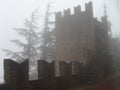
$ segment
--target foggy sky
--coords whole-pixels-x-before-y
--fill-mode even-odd
[[[3,49],[18,50],[18,48],[14,46],[15,45],[11,43],[8,41],[14,39],[18,37],[16,33],[13,29],[14,28],[16,28],[23,27],[25,19],[30,17],[30,15],[36,8],[40,8],[40,12],[41,16],[45,16],[44,15],[46,8],[46,6],[48,2],[55,2],[52,5],[53,12],[54,11],[63,11],[63,9],[65,9],[69,8],[73,9],[73,7],[78,5],[82,5],[82,9],[84,10],[84,3],[90,1],[88,0],[0,0],[0,82],[3,81],[3,59],[7,58],[8,57],[4,55],[6,54],[1,50]],[[120,19],[120,11],[119,14],[115,6],[115,5],[110,4],[112,3],[107,2],[107,7],[109,19],[111,21],[112,25],[112,31],[114,35],[118,35],[120,27],[119,23]],[[101,15],[103,15],[103,1],[105,0],[91,0],[93,1],[94,11],[94,16],[100,18]]]

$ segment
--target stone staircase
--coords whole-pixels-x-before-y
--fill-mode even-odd
[[[88,65],[87,70],[86,79],[88,84],[92,84],[96,83],[97,75],[97,64],[94,62],[90,62]]]

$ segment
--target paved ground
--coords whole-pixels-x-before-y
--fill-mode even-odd
[[[120,90],[120,75],[116,75],[114,76],[113,76],[110,78],[106,80],[100,84],[95,86],[93,90]]]

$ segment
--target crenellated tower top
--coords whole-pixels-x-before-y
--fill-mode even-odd
[[[57,21],[64,17],[69,16],[75,15],[79,15],[83,13],[85,13],[87,16],[92,17],[93,17],[93,7],[92,2],[88,2],[90,3],[86,3],[85,6],[85,11],[81,11],[81,6],[79,5],[75,7],[74,8],[74,12],[75,13],[71,14],[71,9],[69,8],[65,10],[64,11],[62,16],[62,12],[57,12],[56,15],[56,21]]]

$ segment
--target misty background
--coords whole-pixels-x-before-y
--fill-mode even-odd
[[[41,26],[40,30],[42,30],[43,20],[43,19],[45,16],[46,9],[47,5],[49,2],[53,2],[51,5],[51,10],[55,12],[61,11],[62,13],[64,9],[71,8],[73,11],[73,7],[79,5],[83,6],[82,7],[82,10],[84,10],[84,6],[85,2],[89,2],[90,0],[0,0],[0,82],[3,82],[3,59],[6,59],[7,57],[4,52],[3,49],[7,49],[15,51],[20,49],[14,45],[14,44],[9,41],[10,40],[18,38],[22,38],[20,37],[19,37],[13,28],[17,28],[24,27],[24,21],[27,17],[29,19],[32,12],[37,8],[39,8],[40,19],[41,21],[39,24],[40,28]],[[114,1],[115,0],[91,0],[93,2],[94,16],[95,17],[97,17],[99,21],[100,19],[100,17],[104,15],[104,2],[106,2],[107,10],[107,12],[108,18],[111,23],[111,28],[113,36],[119,36],[120,32],[120,24],[119,26],[120,18],[120,10],[119,8]]]

